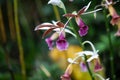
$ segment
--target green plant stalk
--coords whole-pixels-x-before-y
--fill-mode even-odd
[[[105,25],[108,37],[109,45],[110,50],[109,48],[110,52],[110,62],[111,70],[111,74],[112,80],[115,80],[115,76],[114,67],[114,58],[113,49],[111,37],[110,32],[108,20],[106,14],[107,16],[106,12],[105,8],[103,11],[104,13],[105,21]]]
[[[1,39],[2,42],[5,54],[6,63],[8,68],[9,74],[10,72],[11,80],[15,80],[13,71],[12,70],[12,66],[11,65],[9,56],[8,51],[6,47],[7,38],[6,35],[5,28],[2,15],[2,10],[0,5],[0,27],[1,37],[2,41]]]
[[[13,17],[13,11],[12,4],[10,0],[8,0],[7,3],[7,10],[8,20],[10,32],[11,38],[14,42],[15,38],[16,35],[14,34],[16,34],[15,31],[15,29]]]
[[[0,31],[1,35],[0,35],[3,42],[4,43],[5,43],[7,39],[6,36],[5,28],[3,20],[2,13],[1,4],[0,7]]]
[[[21,37],[20,32],[20,30],[18,18],[18,2],[17,1],[19,0],[14,0],[14,18],[16,30],[17,39],[19,51],[20,64],[21,64],[22,77],[23,79],[21,80],[26,80],[26,73],[24,59],[24,55],[23,50]]]
[[[84,53],[84,55],[86,66],[90,75],[91,79],[91,80],[95,80],[94,75],[91,70],[87,61],[87,57]]]
[[[57,6],[53,5],[53,8],[56,18],[58,21],[61,20],[60,17],[60,15],[58,11]]]

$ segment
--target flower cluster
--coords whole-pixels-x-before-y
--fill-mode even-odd
[[[66,39],[66,33],[68,33],[72,35],[76,38],[77,37],[82,37],[87,35],[89,28],[85,23],[81,17],[83,15],[97,12],[98,11],[102,9],[97,9],[93,11],[87,12],[86,12],[87,10],[90,6],[91,2],[89,2],[87,6],[85,6],[78,11],[77,12],[75,11],[71,13],[67,13],[66,9],[63,2],[60,0],[50,0],[48,3],[59,7],[62,8],[65,13],[63,16],[68,18],[66,19],[68,19],[65,24],[60,21],[55,22],[54,20],[53,23],[43,23],[37,26],[36,25],[35,31],[38,30],[46,30],[43,34],[43,38],[47,35],[53,31],[54,31],[50,37],[45,39],[46,43],[47,43],[50,50],[52,50],[55,42],[58,50],[62,51],[67,49],[69,45],[69,44]],[[84,41],[83,43],[81,42],[83,46],[87,43],[91,45],[92,50],[86,50],[78,52],[76,57],[72,59],[73,58],[68,58],[68,62],[70,63],[67,68],[65,72],[61,77],[61,80],[71,80],[71,76],[73,69],[73,64],[79,64],[79,65],[83,72],[87,72],[88,71],[93,78],[92,72],[94,74],[94,78],[96,76],[100,78],[102,79],[100,80],[108,80],[110,79],[105,79],[95,72],[101,71],[103,68],[100,61],[98,53],[99,51],[95,49],[94,45],[89,41]],[[117,25],[118,26],[118,30],[115,35],[118,36],[120,36],[120,17],[117,13],[113,6],[113,4],[116,4],[111,0],[104,0],[102,4],[102,6],[104,6],[108,9],[111,16],[112,16],[112,20],[109,22],[113,25]],[[78,32],[74,32],[73,28],[74,29],[75,29],[74,26],[68,25],[68,22],[69,24],[71,19],[72,19],[75,18],[75,21],[77,25],[79,28],[80,29],[76,30]],[[93,68],[91,73],[90,71],[91,71],[89,66],[91,66],[92,62],[94,65],[94,70]],[[72,1],[74,0],[70,0],[68,1]],[[79,35],[79,36],[77,35],[78,33]],[[80,58],[80,62],[79,60]]]
[[[66,27],[70,20],[74,17],[75,17],[76,22],[79,27],[79,31],[78,32],[81,37],[86,35],[88,32],[88,27],[83,21],[80,16],[80,15],[87,14],[85,13],[86,11],[89,7],[91,3],[90,1],[87,6],[85,6],[76,13],[76,12],[64,14],[63,16],[68,17],[69,17],[68,21],[64,24],[63,23],[59,21],[51,23],[43,23],[37,26],[36,25],[35,31],[38,30],[46,30],[43,35],[43,37],[44,37],[52,31],[56,31],[53,35],[45,40],[48,45],[49,49],[52,50],[54,43],[53,41],[57,38],[59,39],[56,41],[56,45],[58,49],[62,51],[62,50],[66,50],[67,49],[69,44],[65,38],[65,32],[72,34],[75,38],[77,36],[72,32],[70,32],[72,31],[66,28]],[[49,4],[56,5],[61,8],[65,9],[65,7],[61,0],[51,0],[47,3]],[[101,10],[99,9],[94,11],[89,12],[87,13],[91,13]]]
[[[88,50],[78,52],[77,54],[76,52],[77,56],[76,57],[72,59],[70,58],[68,58],[68,62],[70,63],[67,68],[64,74],[61,76],[62,80],[71,80],[70,76],[72,72],[73,68],[72,70],[72,64],[78,64],[79,63],[82,70],[83,71],[87,71],[86,63],[84,62],[86,62],[84,58],[86,58],[83,56],[90,56],[87,60],[87,61],[90,66],[91,63],[90,62],[94,61],[94,72],[97,72],[102,70],[102,66],[99,59],[98,50],[96,50],[93,44],[89,41],[85,41],[84,43],[83,41],[83,45],[87,43],[91,45],[93,51],[86,51]],[[78,62],[79,59],[82,59],[81,62]]]
[[[54,42],[53,41],[57,38],[58,38],[56,42],[56,45],[59,50],[66,50],[67,49],[69,44],[65,38],[65,31],[69,33],[73,33],[68,30],[67,29],[63,30],[61,29],[64,28],[64,24],[62,22],[58,21],[59,22],[52,22],[55,24],[48,23],[44,23],[39,25],[34,29],[37,30],[46,30],[43,35],[43,38],[52,31],[56,31],[51,35],[53,36],[51,36],[45,40],[48,45],[49,49],[51,50],[53,48]],[[62,32],[60,31],[62,30]]]
[[[112,18],[110,22],[114,27],[115,24],[118,28],[117,33],[116,31],[115,36],[120,36],[120,17],[113,6],[113,5],[117,3],[115,2],[114,2],[111,0],[105,0],[102,5],[106,7],[109,11],[109,13]]]

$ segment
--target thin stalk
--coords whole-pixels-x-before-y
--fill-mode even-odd
[[[13,12],[12,5],[12,4],[10,0],[8,0],[7,3],[7,10],[8,14],[7,12],[8,16],[8,20],[10,32],[11,38],[13,40],[15,40],[15,35],[16,37],[15,33],[14,22],[13,18],[13,14],[12,10]]]
[[[4,44],[6,41],[6,34],[4,24],[2,15],[1,4],[0,7],[0,27],[1,37]]]
[[[87,57],[84,53],[84,55],[86,66],[90,75],[91,79],[91,80],[95,80],[94,75],[90,69],[89,65],[87,61]]]
[[[5,28],[2,15],[2,10],[0,5],[0,28],[1,36],[3,37],[1,37],[4,50],[5,50],[5,56],[6,62],[8,69],[9,72],[11,77],[11,80],[15,80],[13,71],[12,70],[11,63],[10,65],[10,60],[9,56],[8,51],[6,48],[7,37],[6,36]]]
[[[111,37],[109,25],[108,20],[106,14],[107,16],[106,11],[104,8],[104,13],[105,21],[105,25],[107,33],[109,44],[110,56],[110,60],[111,72],[112,80],[115,80],[115,76],[114,67],[114,60],[113,47]]]
[[[26,73],[24,59],[24,55],[23,50],[21,37],[20,32],[20,30],[18,18],[18,2],[17,1],[19,0],[14,0],[14,16],[15,14],[14,18],[16,30],[17,39],[19,51],[20,64],[21,64],[22,77],[23,79],[21,80],[26,80]]]
[[[60,15],[56,6],[54,5],[53,4],[53,9],[57,20],[60,20]]]

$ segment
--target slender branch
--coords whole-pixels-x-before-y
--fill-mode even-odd
[[[26,80],[26,73],[25,69],[24,56],[23,50],[21,37],[20,32],[20,30],[18,18],[18,0],[14,0],[14,16],[15,14],[14,18],[16,30],[17,39],[19,51],[20,64],[21,64],[22,77],[23,79],[21,80]]]

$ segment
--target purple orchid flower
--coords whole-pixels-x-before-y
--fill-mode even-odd
[[[68,48],[69,44],[65,38],[65,36],[61,33],[58,40],[56,42],[56,46],[59,50],[63,51],[61,50],[66,50]]]
[[[113,6],[113,5],[117,3],[112,1],[114,0],[105,0],[105,5],[104,3],[105,7],[109,10],[110,15],[112,18],[110,22],[113,26],[116,25],[117,25],[118,29],[116,33],[115,32],[115,36],[120,36],[120,15],[118,15],[118,14]]]
[[[80,17],[76,17],[76,21],[79,27],[79,32],[78,30],[80,37],[81,35],[81,37],[86,35],[88,32],[88,26],[86,25],[85,24],[81,18]]]
[[[97,72],[102,70],[102,67],[100,63],[99,59],[96,59],[94,63],[95,63],[94,70],[94,72]]]

